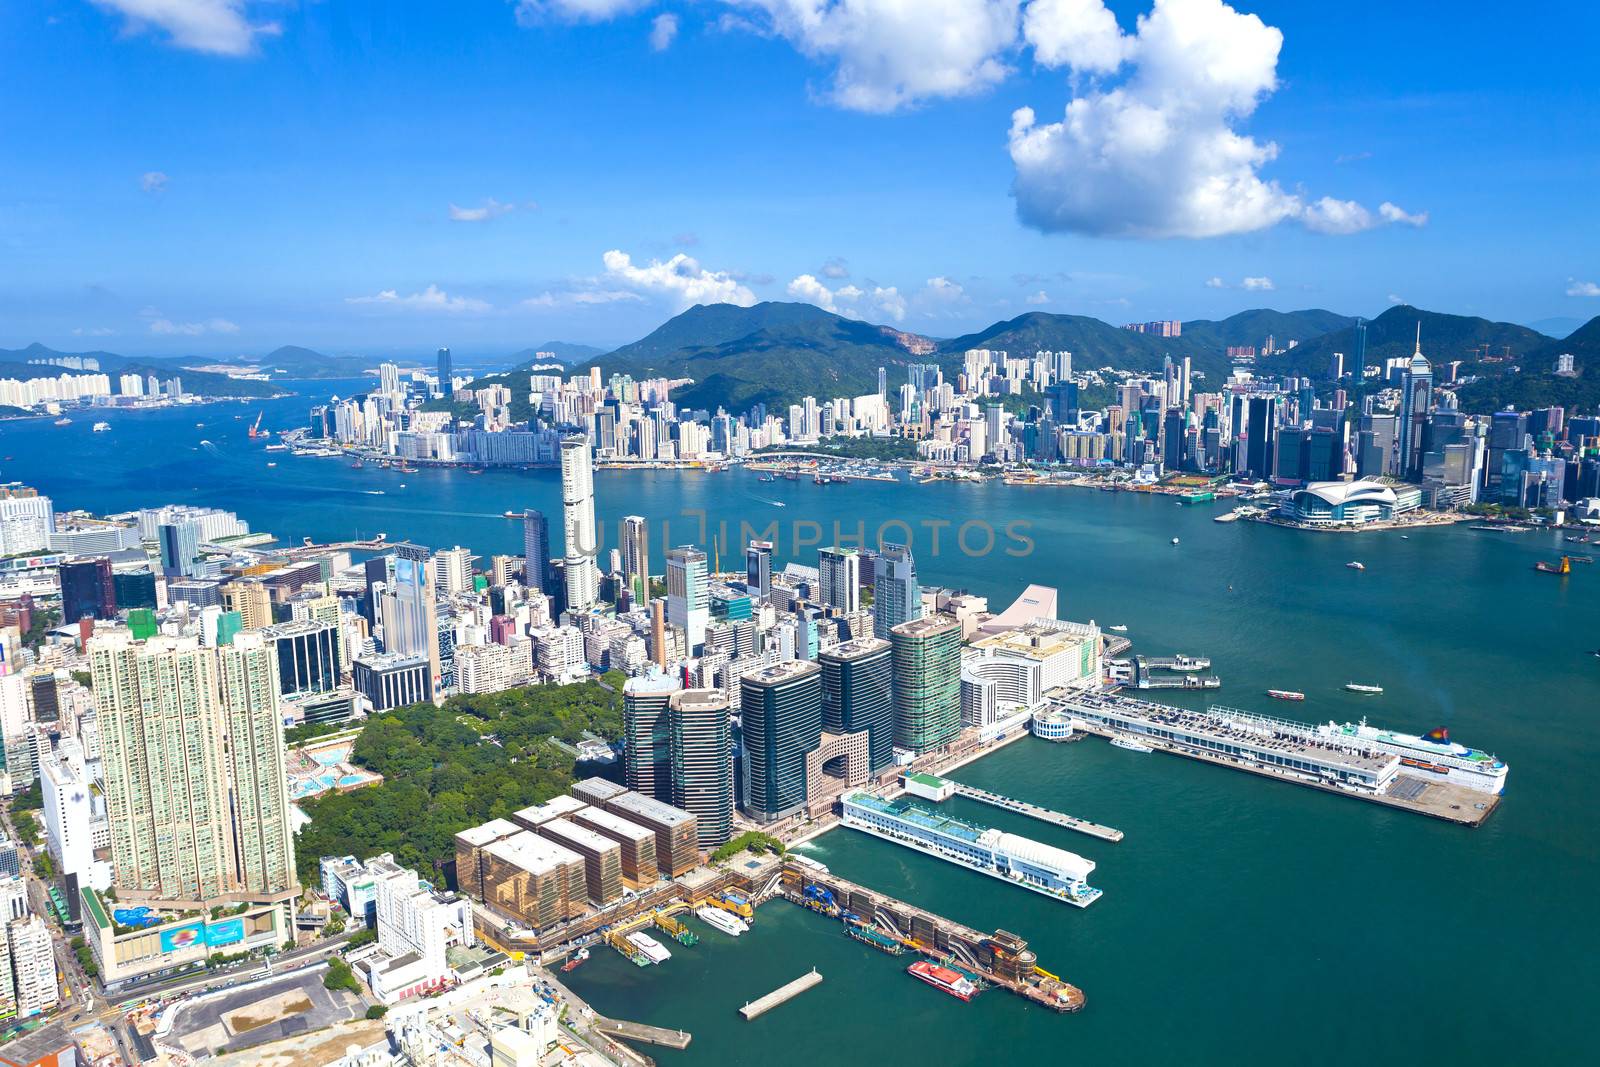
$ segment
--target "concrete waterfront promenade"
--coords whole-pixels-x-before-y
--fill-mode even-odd
[[[952,782],[957,794],[975,801],[1020,814],[1054,825],[1079,832],[1109,842],[1121,842],[1125,836],[1121,830],[1095,823],[961,783]]]
[[[746,1004],[738,1010],[747,1021],[752,1020],[821,983],[824,978],[814,967],[810,972],[755,1000]]]

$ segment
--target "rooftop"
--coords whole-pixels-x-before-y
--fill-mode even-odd
[[[638,817],[652,820],[667,826],[678,826],[692,820],[694,816],[683,810],[631,791],[627,791],[607,801],[620,809]]]
[[[888,640],[871,636],[857,638],[839,643],[819,652],[819,656],[837,660],[852,660],[889,650],[892,646]]]
[[[521,827],[505,819],[494,819],[480,825],[463,830],[456,835],[457,839],[475,847],[482,847],[498,840],[512,836],[522,831]]]
[[[565,843],[598,852],[604,852],[620,848],[619,843],[593,830],[563,818],[557,818],[544,823],[540,826],[539,831],[542,835],[560,838]]]
[[[895,625],[891,630],[892,634],[915,638],[925,638],[941,634],[953,630],[959,634],[960,630],[960,622],[952,616],[939,613]]]
[[[493,843],[486,850],[487,854],[534,874],[546,873],[566,864],[582,862],[582,856],[563,846],[528,831],[522,831],[513,836]]]
[[[636,841],[654,837],[654,831],[648,828],[627,820],[603,808],[591,807],[575,814],[574,818],[581,823],[586,823],[629,838]]]

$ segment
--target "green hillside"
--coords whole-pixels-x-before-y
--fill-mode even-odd
[[[1463,409],[1476,412],[1492,412],[1509,406],[1524,410],[1561,405],[1570,413],[1600,410],[1600,315],[1561,340],[1548,340],[1519,359],[1517,371],[1490,375],[1484,368],[1482,379],[1463,388],[1458,395]],[[1571,352],[1577,377],[1557,376],[1554,372],[1557,355]]]

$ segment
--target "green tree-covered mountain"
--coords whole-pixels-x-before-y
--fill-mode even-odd
[[[234,379],[224,374],[190,370],[174,359],[139,359],[101,351],[73,353],[59,352],[37,342],[21,350],[0,350],[0,377],[22,380],[83,372],[53,364],[28,362],[32,360],[74,356],[98,360],[99,372],[114,376],[132,373],[147,377],[153,375],[164,381],[175,376],[181,378],[185,391],[194,394],[237,397],[263,397],[289,394],[291,390],[269,382]]]
[[[1324,335],[1353,325],[1355,321],[1352,317],[1321,309],[1308,309],[1290,312],[1281,312],[1270,309],[1254,309],[1241,312],[1222,320],[1192,320],[1183,323],[1182,340],[1220,355],[1225,354],[1227,347],[1253,346],[1261,350],[1269,336],[1282,348],[1291,340],[1304,344]]]
[[[1490,412],[1510,407],[1521,410],[1560,405],[1570,412],[1592,412],[1600,408],[1600,315],[1560,340],[1548,340],[1518,359],[1516,372],[1493,374],[1480,370],[1483,377],[1460,390],[1458,395],[1463,409],[1476,412]],[[1554,373],[1557,357],[1563,353],[1573,354],[1576,376],[1559,376]]]
[[[558,341],[547,342],[518,351],[506,358],[514,370],[524,370],[537,363],[549,362],[539,358],[539,353],[552,353],[557,361],[568,364],[576,364],[585,363],[605,354],[605,349],[589,345]]]

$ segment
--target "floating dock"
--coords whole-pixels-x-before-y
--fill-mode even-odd
[[[953,783],[956,794],[975,801],[1013,812],[1110,842],[1121,842],[1125,834],[1117,829],[1094,823],[1032,804],[959,783]]]
[[[746,1003],[738,1012],[747,1020],[752,1020],[821,983],[823,979],[819,971],[814,968],[809,972],[754,1001]]]

